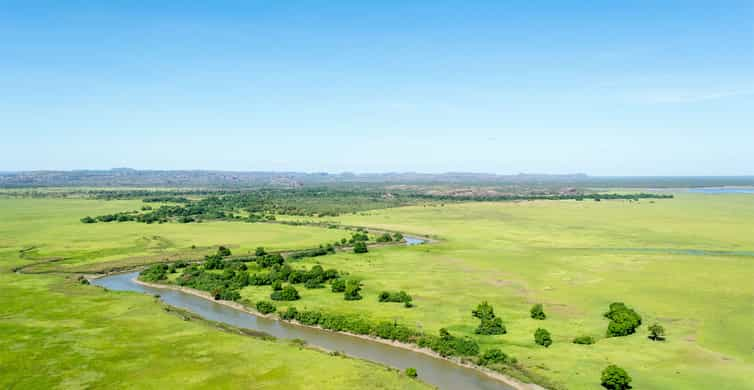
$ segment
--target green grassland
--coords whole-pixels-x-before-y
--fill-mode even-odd
[[[610,362],[625,367],[633,377],[635,389],[705,388],[734,389],[753,388],[754,311],[754,195],[680,195],[674,200],[645,201],[474,203],[381,210],[328,219],[348,224],[435,235],[443,239],[440,243],[409,248],[383,248],[364,255],[342,254],[307,260],[348,272],[364,280],[364,301],[348,302],[327,290],[303,290],[296,307],[351,313],[375,319],[395,320],[433,333],[445,326],[452,332],[476,337],[483,349],[496,346],[511,354],[530,369],[571,388],[599,388],[599,372]],[[604,339],[607,322],[601,315],[612,301],[625,301],[645,318],[637,333],[627,337]],[[488,300],[507,324],[508,334],[497,336],[473,336],[478,321],[471,316],[471,309],[482,300]],[[377,294],[382,290],[402,290],[412,293],[416,307],[407,309],[398,304],[377,303]],[[545,327],[553,334],[554,344],[547,349],[534,345],[532,334],[537,327]],[[647,326],[658,320],[668,331],[667,342],[654,342],[647,339]],[[544,303],[548,318],[544,321],[532,320],[527,312],[533,303]],[[241,294],[252,301],[268,296],[270,288],[246,287]],[[571,344],[572,338],[589,334],[601,340],[590,346]],[[702,255],[698,250],[729,251],[730,255]]]
[[[220,331],[201,321],[185,321],[179,316],[167,314],[154,298],[134,293],[109,292],[97,287],[78,284],[73,274],[14,274],[12,268],[53,257],[65,258],[40,270],[80,270],[159,259],[170,254],[189,251],[192,244],[200,248],[224,243],[240,253],[261,245],[271,248],[309,247],[341,237],[343,232],[315,228],[237,223],[210,223],[187,226],[175,224],[149,225],[132,223],[86,226],[78,221],[82,215],[120,211],[124,208],[141,206],[139,202],[44,199],[0,199],[0,365],[0,388],[284,388],[288,389],[371,388],[391,389],[426,388],[423,384],[394,371],[368,362],[329,355],[280,341],[270,341]]]
[[[529,369],[571,389],[599,388],[599,372],[610,363],[625,367],[637,389],[754,389],[754,331],[754,195],[678,194],[675,199],[630,201],[546,201],[445,204],[386,209],[314,220],[432,235],[442,240],[429,246],[372,248],[368,254],[341,253],[295,262],[296,267],[320,263],[364,280],[363,301],[348,301],[326,289],[298,289],[303,298],[293,306],[396,321],[433,333],[446,326],[452,333],[472,336],[485,348],[500,347]],[[233,222],[207,222],[199,224],[79,223],[78,218],[139,208],[141,202],[73,199],[0,199],[0,282],[7,293],[0,295],[0,331],[11,336],[0,339],[0,387],[49,387],[161,386],[176,382],[199,387],[234,387],[339,388],[344,386],[399,388],[419,385],[396,373],[356,360],[336,358],[286,345],[208,330],[206,325],[164,314],[153,298],[77,285],[64,275],[14,275],[8,269],[48,259],[63,258],[29,270],[80,272],[182,257],[198,258],[222,244],[243,255],[259,245],[271,249],[305,248],[342,238],[348,232],[313,227]],[[607,322],[601,315],[613,301],[623,301],[645,317],[636,335],[604,339]],[[482,299],[490,302],[509,330],[505,336],[474,336],[478,322],[470,312]],[[394,303],[378,303],[377,296],[381,290],[405,290],[415,298],[413,309]],[[533,344],[533,331],[542,326],[553,334],[554,345],[547,349]],[[646,327],[658,320],[668,331],[666,342],[648,341]],[[270,287],[244,287],[242,296],[252,301],[269,298]],[[543,303],[548,317],[544,322],[528,318],[531,304]],[[570,340],[584,334],[600,339],[594,346],[574,345]]]

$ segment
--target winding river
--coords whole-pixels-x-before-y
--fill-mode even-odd
[[[160,296],[161,300],[170,305],[190,311],[206,319],[244,328],[260,331],[281,339],[301,339],[312,345],[332,351],[338,351],[350,356],[364,359],[402,370],[409,367],[416,368],[421,380],[442,389],[513,390],[513,387],[492,378],[477,370],[455,364],[449,361],[406,349],[350,335],[297,325],[266,317],[257,316],[198,296],[175,290],[142,285],[135,282],[138,271],[108,276],[91,280],[92,284],[116,291],[128,291]],[[425,239],[405,236],[406,245],[418,245],[424,243]]]

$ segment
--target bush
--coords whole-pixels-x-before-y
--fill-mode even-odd
[[[484,320],[485,319],[491,319],[495,318],[494,310],[492,306],[488,304],[487,300],[480,303],[475,310],[472,310],[472,315],[477,318]]]
[[[650,333],[651,334],[647,337],[650,339],[654,341],[661,341],[665,340],[665,331],[663,327],[657,323],[655,323],[648,328]]]
[[[236,301],[241,298],[240,294],[238,291],[226,288],[220,288],[222,289],[212,290],[212,294],[215,300],[219,300]]]
[[[478,360],[477,363],[482,366],[485,366],[493,364],[512,364],[516,363],[516,359],[505,354],[502,350],[495,348],[487,350]]]
[[[217,255],[222,257],[226,257],[231,255],[231,253],[230,249],[223,246],[221,246],[218,248]]]
[[[222,257],[219,255],[213,255],[209,256],[205,256],[205,261],[203,264],[204,268],[208,270],[219,269],[223,269],[224,265],[223,264]]]
[[[608,389],[617,390],[631,389],[630,383],[632,380],[625,370],[615,365],[609,365],[602,371],[601,378],[601,385]]]
[[[475,341],[467,337],[461,338],[451,335],[446,329],[442,328],[440,331],[440,336],[424,335],[418,339],[417,344],[421,347],[427,347],[445,357],[450,356],[476,356],[479,352],[479,346]]]
[[[280,318],[284,320],[293,320],[297,317],[298,312],[296,308],[291,306],[286,309],[286,311],[282,312],[279,313]]]
[[[641,325],[642,320],[640,315],[622,303],[619,302],[610,304],[609,311],[604,314],[605,317],[611,320],[608,326],[607,333],[607,337],[615,337],[626,336],[634,333],[636,328]]]
[[[497,317],[490,319],[482,319],[479,325],[475,331],[476,334],[487,335],[498,335],[507,333],[506,327],[502,324],[502,318]]]
[[[356,280],[347,280],[344,292],[344,299],[348,301],[353,300],[360,300],[363,298],[360,294],[361,287],[360,286],[360,282]]]
[[[255,250],[255,256],[257,256],[259,257],[267,255],[267,254],[266,250],[262,247],[257,247]]]
[[[273,291],[281,291],[283,288],[282,283],[280,280],[276,280],[271,284]]]
[[[353,252],[357,254],[366,253],[368,252],[367,244],[361,241],[357,241],[356,243],[355,241],[353,248]]]
[[[321,278],[312,278],[308,280],[307,280],[304,286],[309,289],[323,288],[324,286],[321,282]]]
[[[80,219],[81,222],[86,224],[95,223],[96,223],[96,220],[90,216],[86,216],[86,217]]]
[[[396,302],[403,303],[407,307],[411,307],[412,297],[404,291],[394,292],[383,291],[379,294],[378,299],[380,303],[389,302]]]
[[[266,301],[260,301],[256,303],[256,310],[263,314],[267,314],[272,313],[276,311],[276,307],[272,302]]]
[[[595,341],[593,337],[589,336],[579,336],[573,339],[574,344],[590,345],[595,343]]]
[[[418,375],[417,371],[415,368],[411,367],[407,368],[405,370],[406,377],[407,376],[411,378],[416,378]]]
[[[546,329],[539,328],[535,331],[534,336],[534,338],[536,343],[545,347],[549,347],[552,343],[551,335],[550,334]]]
[[[337,279],[333,279],[331,287],[331,291],[337,293],[344,292],[346,288],[346,280],[341,278]]]
[[[297,290],[291,285],[286,285],[282,290],[273,292],[270,297],[272,300],[279,301],[292,301],[300,299],[300,296]]]
[[[546,319],[546,315],[543,310],[543,305],[541,304],[536,304],[531,308],[530,312],[531,318],[539,320],[544,320]]]

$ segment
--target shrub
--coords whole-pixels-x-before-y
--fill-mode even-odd
[[[407,376],[411,378],[416,378],[418,375],[417,371],[415,368],[411,367],[407,368],[405,370],[406,377]]]
[[[221,300],[236,301],[241,298],[240,294],[238,291],[226,288],[222,288],[213,291],[212,294],[215,300]]]
[[[516,363],[516,359],[505,354],[502,350],[495,348],[487,350],[477,361],[478,365],[486,366],[492,364],[512,364]]]
[[[353,252],[357,254],[366,253],[368,252],[367,244],[361,241],[356,241],[353,247]]]
[[[665,331],[663,327],[657,323],[652,324],[649,328],[648,327],[650,334],[648,338],[654,341],[662,341],[665,339],[664,334],[665,336]]]
[[[281,291],[283,288],[282,283],[280,280],[276,280],[271,284],[273,291]]]
[[[332,292],[341,293],[339,292],[344,292],[346,288],[346,280],[341,278],[337,279],[332,280],[331,290]]]
[[[223,269],[224,265],[223,264],[222,257],[219,255],[213,255],[209,256],[205,256],[205,261],[203,264],[204,268],[208,270],[219,269]]]
[[[279,313],[280,318],[284,320],[293,320],[297,317],[298,312],[296,308],[291,306],[286,309],[286,311],[282,312]]]
[[[475,331],[476,334],[487,335],[498,335],[507,333],[506,327],[502,324],[502,318],[497,317],[490,319],[482,319],[479,325]]]
[[[636,328],[641,325],[642,320],[640,315],[622,303],[619,302],[610,304],[609,311],[604,314],[605,317],[611,320],[608,326],[607,333],[607,337],[615,337],[626,336],[634,333]]]
[[[305,288],[311,289],[322,288],[325,286],[321,283],[321,278],[312,278],[308,280],[307,280],[305,284]]]
[[[300,299],[300,296],[297,290],[291,285],[286,285],[282,290],[273,292],[270,297],[272,300],[279,301],[292,301]]]
[[[602,371],[601,378],[601,385],[608,389],[617,390],[631,389],[630,383],[632,380],[625,370],[615,365],[609,365]]]
[[[356,280],[347,280],[344,292],[344,299],[348,301],[353,300],[360,300],[363,298],[360,294],[361,287],[360,286],[360,282]]]
[[[443,327],[440,331],[440,336],[424,335],[417,340],[417,344],[421,347],[425,347],[429,348],[443,356],[476,356],[479,352],[479,346],[475,341],[467,337],[461,338],[452,335],[445,329]]]
[[[256,304],[256,310],[263,314],[267,314],[272,313],[276,311],[276,307],[272,302],[266,301],[258,301]]]
[[[223,246],[221,246],[218,248],[217,255],[222,257],[226,257],[231,255],[231,253],[230,249]]]
[[[472,311],[472,315],[477,318],[484,320],[485,319],[491,319],[495,318],[494,310],[492,306],[488,304],[487,300],[482,302],[482,303],[478,305],[476,309]]]
[[[396,302],[403,303],[407,307],[412,307],[411,303],[412,297],[404,291],[394,292],[383,291],[379,294],[378,299],[380,303],[389,302]]]
[[[318,325],[322,316],[320,312],[316,311],[301,311],[296,313],[295,319],[299,322],[305,325],[312,325],[310,326]]]
[[[593,337],[589,336],[579,336],[573,339],[574,344],[590,345],[595,343],[595,341]]]
[[[536,343],[545,347],[549,347],[552,343],[551,335],[550,334],[547,330],[542,328],[538,328],[535,332],[534,334],[534,338]]]
[[[257,247],[255,250],[255,256],[259,256],[258,257],[267,255],[267,254],[266,250],[262,247]]]
[[[90,216],[87,216],[83,218],[82,217],[80,221],[83,223],[88,224],[92,223],[96,223],[96,220]]]
[[[531,318],[539,320],[544,320],[546,319],[546,315],[543,310],[543,305],[541,304],[536,304],[531,308],[530,312]]]

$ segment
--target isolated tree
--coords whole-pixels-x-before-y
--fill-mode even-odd
[[[546,315],[543,310],[543,305],[541,304],[537,304],[533,305],[530,311],[531,314],[531,318],[539,320],[544,320],[546,319]]]
[[[650,333],[649,338],[650,339],[654,341],[662,341],[665,339],[664,334],[665,336],[665,331],[663,327],[657,323],[655,323],[648,328]]]
[[[475,310],[472,310],[472,315],[477,318],[483,320],[487,319],[488,320],[495,318],[494,309],[487,301],[484,301],[480,304],[479,304]]]
[[[267,314],[272,313],[276,311],[276,307],[272,302],[266,301],[260,301],[256,303],[256,310],[263,314]]]
[[[272,300],[281,301],[291,301],[300,299],[300,296],[297,290],[291,285],[286,285],[282,290],[278,291],[274,291],[270,296]]]
[[[263,247],[257,247],[255,250],[255,255],[258,256],[263,256],[267,254],[267,253]]]
[[[552,343],[551,335],[550,334],[547,330],[542,328],[538,328],[535,332],[534,334],[534,338],[536,343],[545,347],[549,347]]]
[[[417,371],[415,368],[411,367],[405,369],[405,373],[408,377],[412,378],[416,378],[418,375]]]
[[[607,389],[614,390],[622,390],[631,388],[630,383],[632,379],[625,370],[615,365],[609,365],[602,371],[601,378],[601,385]]]

